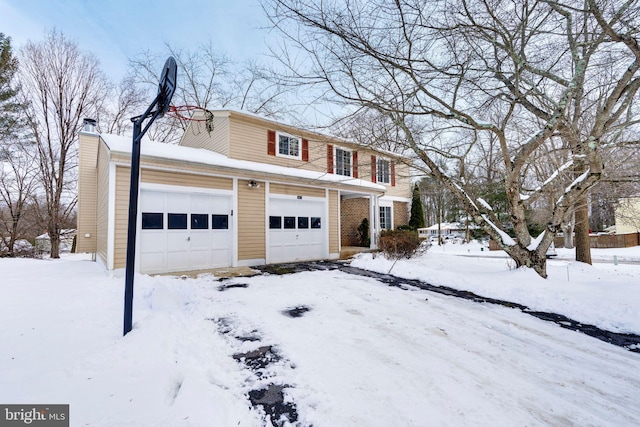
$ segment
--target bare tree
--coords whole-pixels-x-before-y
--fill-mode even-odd
[[[135,82],[139,88],[148,91],[157,91],[158,76],[157,71],[169,55],[175,57],[178,67],[177,89],[173,97],[173,105],[208,109],[223,108],[235,108],[269,117],[279,118],[287,112],[286,104],[280,100],[288,89],[273,83],[269,78],[270,73],[254,61],[239,65],[223,53],[216,51],[213,40],[198,46],[194,49],[180,48],[167,43],[163,52],[143,52],[130,61],[129,77],[131,82]],[[184,121],[177,118],[156,123],[150,130],[149,137],[157,141],[170,142],[179,138],[188,124]]]
[[[23,109],[33,141],[38,171],[39,189],[42,198],[33,198],[42,214],[41,221],[51,240],[51,258],[58,258],[61,226],[72,214],[76,203],[75,184],[76,150],[78,132],[85,117],[97,117],[97,112],[102,106],[109,88],[109,83],[99,67],[98,61],[94,56],[81,52],[76,44],[54,29],[40,43],[28,42],[22,50],[20,58],[20,79],[22,86],[22,98],[29,104]]]
[[[551,0],[446,0],[438,2],[423,0],[365,1],[266,0],[265,8],[272,23],[286,37],[289,51],[282,55],[290,81],[327,93],[330,100],[364,110],[374,110],[389,117],[403,133],[404,142],[415,154],[423,171],[437,178],[460,200],[469,216],[515,260],[517,266],[528,266],[546,278],[546,251],[567,214],[603,176],[603,148],[637,131],[637,110],[634,103],[640,86],[640,47],[637,39],[638,1],[588,0],[581,4]],[[497,141],[503,166],[502,186],[505,190],[513,236],[508,236],[488,201],[474,196],[465,171],[465,159],[491,137]],[[533,238],[528,230],[527,215],[533,197],[557,181],[567,169],[575,173],[561,195],[553,201],[543,234]],[[561,138],[571,150],[571,158],[556,171],[533,185],[530,165],[536,161],[554,138]],[[303,68],[286,62],[296,48],[307,57]],[[438,161],[444,158],[460,164],[452,175],[439,167]]]

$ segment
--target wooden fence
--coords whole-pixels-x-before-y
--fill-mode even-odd
[[[590,235],[590,246],[593,248],[623,248],[636,246],[640,245],[640,233],[629,233],[631,234],[601,235]],[[555,237],[554,242],[556,248],[560,248],[564,247],[564,241],[563,237]]]

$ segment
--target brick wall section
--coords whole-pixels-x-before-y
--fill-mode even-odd
[[[407,225],[409,222],[409,204],[405,202],[401,202],[393,201],[393,214],[394,222],[393,226],[396,228],[401,225]]]
[[[358,228],[364,218],[369,218],[369,198],[354,198],[352,199],[346,199],[341,201],[341,246],[360,246]]]

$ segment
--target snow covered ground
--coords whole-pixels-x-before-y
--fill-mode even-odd
[[[285,398],[296,404],[299,426],[475,426],[550,425],[613,426],[636,425],[640,417],[640,355],[504,307],[461,300],[421,290],[404,290],[338,271],[315,271],[282,276],[268,275],[227,280],[224,285],[247,285],[219,290],[221,283],[211,276],[188,279],[140,276],[136,278],[133,331],[122,339],[123,279],[109,277],[94,263],[75,255],[61,260],[0,259],[0,403],[69,403],[72,426],[265,426],[264,416],[250,405],[247,393],[272,383],[285,385]],[[557,312],[613,330],[640,333],[638,314],[640,265],[595,264],[592,268],[567,261],[550,261],[548,280],[538,279],[532,271],[512,271],[508,261],[491,252],[489,259],[459,255],[488,255],[478,247],[453,245],[430,251],[418,260],[399,261],[392,273],[494,296]],[[265,368],[260,377],[232,357],[270,344],[281,359]],[[361,255],[353,264],[385,272],[392,266],[384,258]],[[295,319],[284,314],[289,309],[302,306],[310,310]],[[240,341],[233,336],[249,336],[260,341]]]

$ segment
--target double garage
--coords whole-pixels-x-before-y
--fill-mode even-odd
[[[138,228],[138,247],[139,271],[143,273],[157,273],[200,270],[258,263],[276,263],[329,258],[328,198],[275,194],[269,193],[264,189],[250,193],[252,198],[263,199],[263,203],[243,203],[244,198],[237,197],[239,182],[233,190],[213,190],[182,187],[143,188],[140,193]],[[264,245],[263,259],[244,260],[238,255],[244,245]],[[255,230],[256,239],[245,239],[248,230]]]

